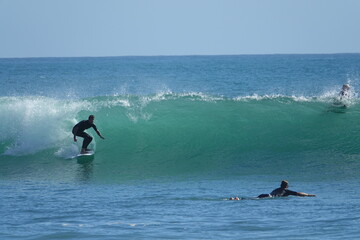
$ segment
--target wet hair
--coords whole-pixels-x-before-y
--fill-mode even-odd
[[[94,119],[95,118],[94,115],[89,115],[88,119],[91,120],[89,119]]]
[[[280,186],[282,187],[280,188],[287,188],[289,184],[288,185],[288,181],[284,180],[282,181]]]

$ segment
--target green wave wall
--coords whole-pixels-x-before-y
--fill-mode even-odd
[[[6,98],[0,99],[0,109],[2,113],[0,161],[9,166],[15,162],[50,163],[67,160],[77,153],[80,143],[75,144],[72,140],[71,129],[74,124],[92,114],[96,116],[95,123],[107,140],[100,140],[92,129],[87,130],[95,138],[92,146],[97,151],[91,162],[97,166],[96,176],[100,179],[111,179],[125,176],[135,178],[164,175],[195,174],[235,175],[240,174],[275,174],[292,173],[298,176],[311,176],[322,171],[322,176],[354,176],[359,167],[357,159],[360,151],[359,142],[359,128],[360,106],[356,98],[347,103],[347,108],[334,107],[331,99],[278,96],[257,96],[234,98],[215,97],[197,93],[177,94],[167,93],[149,96],[117,96],[72,100],[61,100],[38,97]]]

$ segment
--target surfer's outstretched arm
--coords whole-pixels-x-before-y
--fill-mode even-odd
[[[96,130],[96,132],[100,138],[105,139],[101,134],[100,131]]]
[[[297,196],[306,197],[315,197],[317,196],[313,194],[309,194],[301,192],[297,192]]]

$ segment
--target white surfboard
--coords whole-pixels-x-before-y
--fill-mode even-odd
[[[338,108],[346,108],[347,107],[346,103],[345,103],[341,101],[336,101],[332,103],[332,106]]]
[[[85,153],[80,153],[75,156],[76,158],[89,156],[93,156],[94,155],[94,151],[90,150],[92,151],[89,151]]]

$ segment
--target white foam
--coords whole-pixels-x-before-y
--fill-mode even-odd
[[[86,109],[91,109],[91,105],[86,101],[67,101],[41,97],[10,97],[0,99],[0,110],[2,122],[0,129],[0,140],[11,142],[4,154],[9,155],[22,155],[33,154],[42,150],[61,147],[61,143],[71,138],[71,129],[68,129],[70,125],[77,121],[74,118],[79,111]]]

